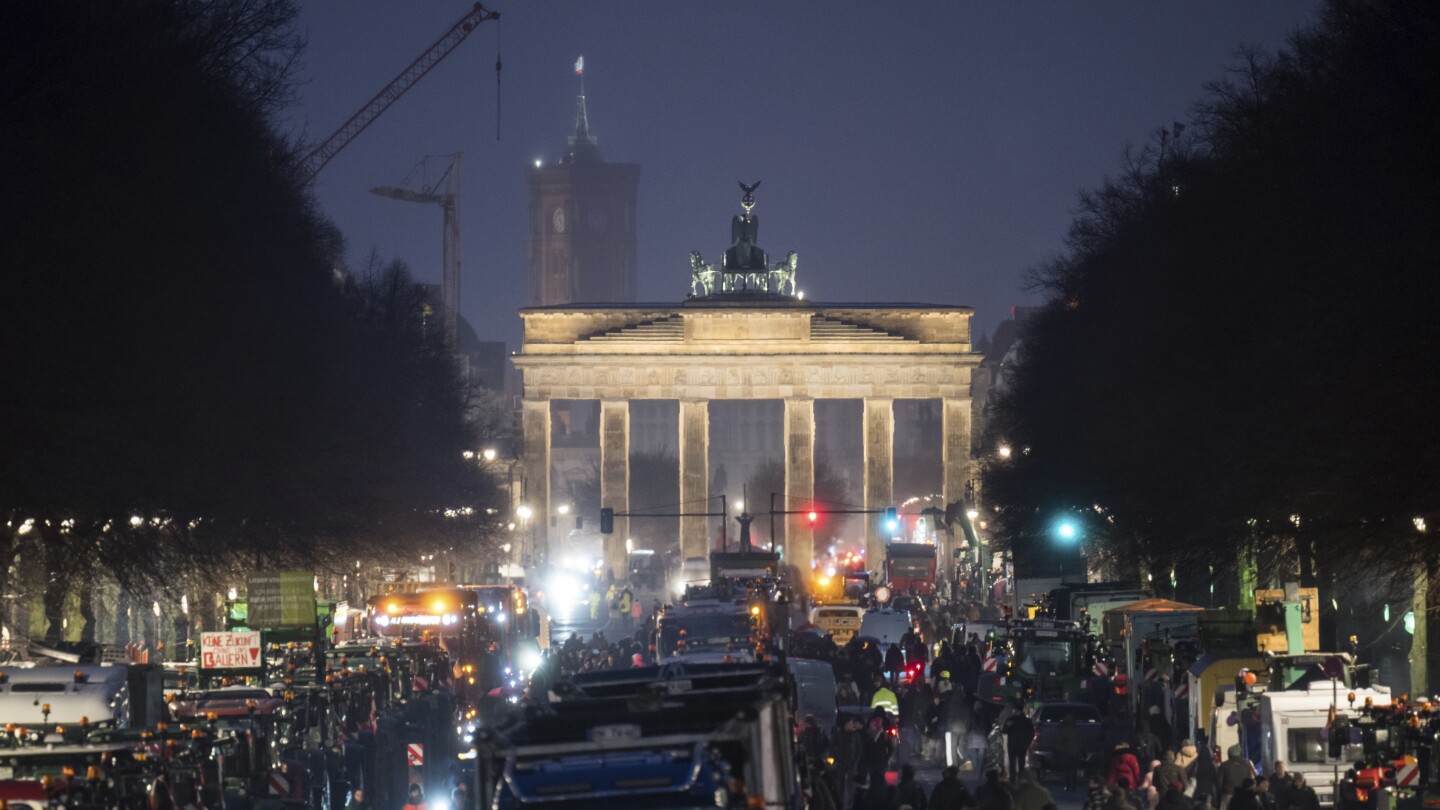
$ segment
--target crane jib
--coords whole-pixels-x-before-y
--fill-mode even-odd
[[[437,64],[447,56],[483,22],[499,19],[500,14],[477,3],[431,46],[331,135],[312,150],[301,162],[301,170],[307,180],[313,177],[336,155]]]

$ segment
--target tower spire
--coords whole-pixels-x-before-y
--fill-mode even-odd
[[[577,98],[575,131],[568,139],[569,148],[566,153],[565,162],[571,163],[601,160],[597,140],[590,132],[584,87],[584,59],[582,54],[575,62],[575,71],[580,83],[580,93]]]
[[[582,94],[577,97],[577,107],[575,132],[569,139],[570,146],[574,146],[580,143],[595,145],[597,140],[590,134],[585,96]]]

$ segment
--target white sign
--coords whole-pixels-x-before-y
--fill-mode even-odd
[[[258,668],[262,667],[260,631],[245,631],[241,632],[201,632],[200,669],[243,669]]]

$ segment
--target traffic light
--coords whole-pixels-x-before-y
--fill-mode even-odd
[[[897,508],[892,506],[885,509],[883,522],[882,524],[885,530],[892,533],[898,532],[900,528],[900,523]]]
[[[600,532],[606,535],[613,534],[614,530],[614,512],[613,508],[606,507],[601,509],[600,518]]]
[[[814,510],[810,510],[806,517],[808,525],[812,528],[819,524],[819,513]]]

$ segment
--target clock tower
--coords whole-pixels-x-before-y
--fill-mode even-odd
[[[636,300],[636,203],[640,165],[605,161],[589,128],[584,92],[578,97],[575,129],[560,162],[548,165],[539,161],[528,172],[530,198],[529,305],[547,306],[577,303],[622,303]]]

